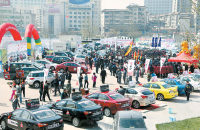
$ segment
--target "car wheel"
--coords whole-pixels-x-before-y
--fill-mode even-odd
[[[40,86],[40,82],[36,81],[35,83],[34,81],[33,87],[35,88],[39,88]]]
[[[137,109],[140,108],[140,103],[137,101],[133,101],[132,103],[132,107]]]
[[[6,122],[4,118],[1,122],[1,129],[4,130],[8,130],[8,127]]]
[[[104,111],[104,115],[108,117],[111,116],[111,112],[109,108],[105,108]]]
[[[74,117],[72,121],[72,123],[75,127],[79,127],[80,125],[80,119],[76,117]]]
[[[164,99],[164,98],[163,94],[159,94],[158,93],[157,98],[159,101],[163,101]]]

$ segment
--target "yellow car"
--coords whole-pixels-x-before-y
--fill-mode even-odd
[[[175,86],[177,87],[173,87],[169,85],[164,82],[151,82],[146,84],[145,84],[142,86],[149,89],[153,92],[154,92],[156,98],[161,101],[167,99],[171,99],[178,96],[178,92],[177,88],[179,87]]]

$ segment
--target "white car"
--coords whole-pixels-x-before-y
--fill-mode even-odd
[[[33,71],[31,72],[30,72],[26,79],[26,83],[30,86],[35,88],[39,88],[40,87],[40,83],[44,81],[44,71]],[[48,83],[52,83],[54,79],[54,74],[52,73],[48,73],[48,77],[47,75],[46,79]]]
[[[200,82],[199,81],[200,79],[195,77],[194,75],[190,75],[186,76],[182,76],[181,75],[180,80],[182,84],[186,84],[186,81],[190,81],[188,82],[194,87],[191,89],[196,90],[200,90]]]
[[[75,55],[74,60],[74,62],[79,63],[85,63],[85,57],[87,56],[81,55]]]
[[[37,60],[34,62],[44,65],[45,68],[50,69],[50,68],[55,70],[55,68],[56,68],[58,64],[51,62],[47,60]]]

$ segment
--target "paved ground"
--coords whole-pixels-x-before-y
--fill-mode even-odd
[[[200,117],[200,112],[199,108],[200,104],[200,92],[196,92],[191,94],[191,101],[187,102],[185,96],[177,97],[177,98],[165,101],[158,101],[155,103],[164,107],[162,107],[148,111],[142,111],[144,116],[148,117],[145,121],[148,129],[152,130],[156,129],[155,124],[167,122],[169,122],[169,118],[170,114],[168,113],[168,109],[172,107],[174,114],[172,116],[176,117],[176,120],[180,120],[193,117]],[[9,99],[11,95],[11,90],[10,88],[7,84],[8,81],[3,79],[4,78],[0,78],[0,113],[11,111],[12,111],[11,103]],[[97,126],[89,126],[86,124],[82,124],[84,125],[80,128],[76,128],[72,126],[70,122],[65,122],[65,129],[75,130],[78,129],[102,130],[107,130],[112,129],[112,124],[113,120],[112,117],[104,117],[103,121],[99,121]],[[109,71],[107,71],[108,75],[106,79],[106,84],[110,84],[110,89],[114,90],[115,88],[119,87],[119,84],[117,84],[117,79],[112,76],[110,76]],[[38,98],[39,96],[39,90],[37,89],[30,88],[26,85],[26,98]],[[97,77],[98,77],[97,82],[97,88],[93,89],[90,87],[92,87],[92,83],[91,79],[92,75],[90,73],[89,75],[89,86],[93,92],[95,91],[99,91],[99,87],[101,84],[100,77],[98,74]],[[77,75],[73,73],[72,80],[72,87],[77,88],[78,90],[77,81]],[[54,102],[55,101],[61,98],[59,96],[55,97],[52,94],[51,96]],[[144,79],[140,79],[141,82],[146,82],[146,80]],[[43,102],[40,103],[43,104]]]

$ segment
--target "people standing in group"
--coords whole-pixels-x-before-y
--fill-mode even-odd
[[[55,76],[54,82],[53,80],[54,84],[54,89],[55,87],[54,92],[55,92],[54,96],[58,95],[57,94],[57,90],[59,93],[60,94],[61,94],[59,84],[59,78],[57,73]]]
[[[84,77],[84,88],[88,88],[89,82],[88,81],[88,77],[87,72]],[[87,85],[86,86],[86,84],[87,84]]]
[[[66,75],[63,71],[60,76],[61,84],[61,88],[63,89],[66,77]]]
[[[13,110],[15,110],[19,107],[20,108],[19,100],[18,99],[17,95],[14,95],[12,100],[12,104]]]
[[[127,73],[127,69],[125,67],[123,74],[123,79],[125,85],[126,83]]]
[[[83,82],[83,77],[82,72],[79,77],[79,92],[83,86],[82,80]]]
[[[12,93],[10,99],[11,102],[16,92],[16,84],[14,80],[13,81],[13,82],[11,86],[10,86],[12,89]]]
[[[40,100],[41,102],[43,98],[43,89],[44,87],[43,80],[40,84],[39,90]]]
[[[21,91],[23,95],[24,98],[25,96],[25,86],[26,82],[25,84],[25,79],[23,79],[21,85]]]
[[[104,70],[103,68],[100,74],[102,81],[103,84],[105,84],[105,78],[107,75],[105,68]]]
[[[50,102],[51,100],[49,93],[49,86],[47,82],[47,80],[44,85],[43,92],[43,99],[44,103],[45,101],[46,94],[49,100]],[[56,89],[55,88],[55,90],[56,90]],[[56,94],[56,93],[55,92],[55,94]]]
[[[93,88],[97,87],[96,86],[96,81],[97,77],[95,73],[94,72],[92,78],[93,84]]]
[[[186,94],[187,100],[188,101],[189,101],[190,95],[190,94],[192,91],[193,86],[188,82],[190,81],[187,81],[186,84],[185,89],[184,89]]]
[[[16,87],[16,94],[19,99],[20,99],[20,103],[22,103],[22,97],[21,88],[20,84],[17,84]]]
[[[62,93],[61,94],[61,100],[64,99],[69,98],[68,92],[66,88],[64,88]]]

